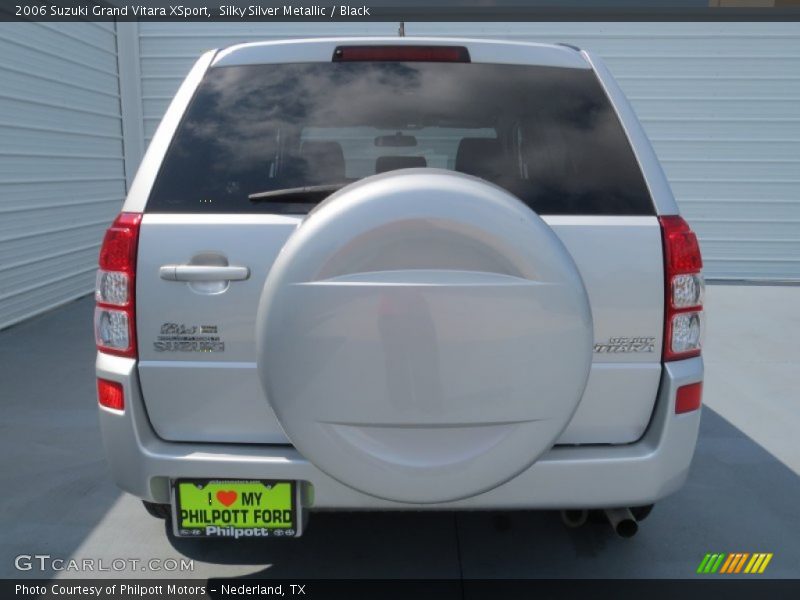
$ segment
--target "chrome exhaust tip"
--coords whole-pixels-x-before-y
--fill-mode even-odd
[[[617,508],[615,509],[605,509],[604,512],[609,522],[617,535],[623,538],[631,538],[638,532],[638,524],[634,516],[628,508]]]

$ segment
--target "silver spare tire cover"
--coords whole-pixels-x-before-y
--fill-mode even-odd
[[[340,190],[318,206],[290,237],[271,269],[262,294],[257,323],[258,370],[266,395],[291,442],[304,457],[335,479],[362,492],[396,501],[426,503],[460,499],[494,488],[523,471],[549,449],[570,420],[582,396],[590,368],[593,334],[590,308],[583,282],[569,253],[548,225],[513,195],[482,180],[446,170],[405,169],[369,177]]]

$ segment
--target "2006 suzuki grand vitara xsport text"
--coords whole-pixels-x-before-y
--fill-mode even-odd
[[[654,502],[679,488],[686,478],[697,438],[703,367],[700,352],[703,288],[698,240],[681,217],[658,161],[632,109],[602,63],[588,52],[560,45],[424,38],[345,38],[244,44],[202,55],[180,88],[155,134],[120,214],[106,234],[99,261],[95,323],[100,423],[110,466],[118,486],[144,500],[150,513],[171,518],[176,536],[298,536],[313,510],[561,509],[568,524],[580,524],[589,509],[603,509],[620,534],[631,535]]]

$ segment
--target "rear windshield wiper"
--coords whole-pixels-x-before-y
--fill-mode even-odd
[[[334,184],[327,184],[271,190],[249,194],[248,199],[254,202],[317,202],[347,185],[349,183],[336,183]]]

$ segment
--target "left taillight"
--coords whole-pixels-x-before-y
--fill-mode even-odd
[[[106,353],[133,358],[137,357],[137,349],[135,333],[135,286],[136,260],[140,226],[142,215],[138,213],[121,213],[115,220],[106,232],[100,252],[95,293],[96,306],[94,320],[95,339],[98,350]]]

